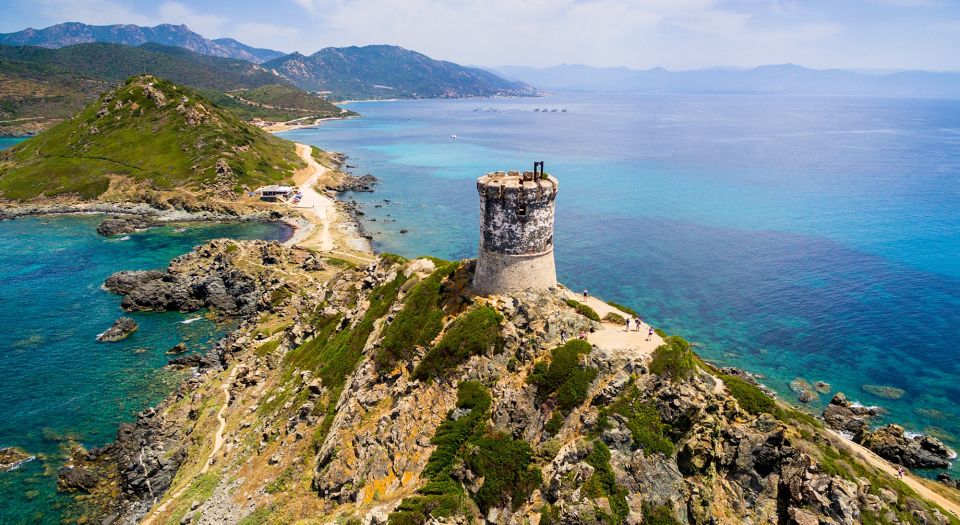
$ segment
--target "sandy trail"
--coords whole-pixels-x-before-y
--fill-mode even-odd
[[[628,351],[638,356],[649,357],[657,347],[664,343],[662,338],[655,333],[647,341],[647,336],[650,326],[646,323],[641,323],[640,331],[636,331],[635,325],[631,321],[631,330],[627,333],[624,326],[608,322],[602,322],[602,328],[587,335],[587,341],[599,348],[610,350]],[[591,296],[584,299],[583,295],[567,290],[565,295],[569,298],[585,304],[597,312],[602,319],[609,313],[614,313],[625,318],[630,317],[628,313],[623,312],[595,297]]]

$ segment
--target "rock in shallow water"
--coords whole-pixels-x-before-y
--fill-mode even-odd
[[[115,342],[124,339],[138,329],[138,325],[133,319],[126,317],[121,317],[115,321],[113,325],[107,330],[97,336],[97,340],[101,342]]]
[[[155,225],[153,221],[143,216],[116,216],[104,220],[97,228],[97,233],[106,237],[130,233],[149,228]]]
[[[2,472],[16,469],[21,465],[35,458],[35,456],[31,455],[18,447],[5,447],[0,449],[0,472]]]
[[[890,424],[866,434],[863,438],[861,444],[889,461],[911,468],[946,468],[950,466],[950,460],[957,455],[938,439],[930,436],[920,435],[911,435],[905,432],[904,428],[895,424]]]

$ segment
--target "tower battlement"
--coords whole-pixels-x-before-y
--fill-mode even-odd
[[[559,185],[557,179],[537,168],[533,171],[491,172],[477,179],[477,187],[480,198],[480,242],[477,268],[474,279],[474,287],[477,292],[485,294],[505,293],[526,289],[545,289],[557,285],[553,250],[554,205]]]

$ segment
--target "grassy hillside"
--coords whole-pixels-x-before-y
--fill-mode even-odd
[[[134,48],[117,44],[91,43],[57,49],[0,46],[0,134],[23,128],[24,122],[30,122],[42,129],[75,113],[94,100],[104,91],[118,85],[133,75],[152,74],[201,91],[208,98],[245,119],[259,118],[275,121],[311,116],[331,116],[340,111],[330,104],[290,85],[286,85],[286,80],[254,64],[244,61],[201,55],[182,48],[149,44]],[[248,103],[226,96],[223,92],[236,90],[253,91],[257,103]],[[280,111],[272,107],[295,108]]]
[[[286,121],[306,117],[314,117],[321,118],[355,116],[354,112],[340,108],[324,98],[308,93],[295,87],[281,84],[273,84],[250,89],[240,89],[211,97],[217,104],[229,109],[245,119],[260,118],[273,121]]]
[[[112,176],[119,175],[148,183],[151,188],[162,190],[182,189],[194,192],[217,191],[241,192],[243,187],[286,181],[294,169],[302,166],[302,162],[295,154],[292,144],[245,123],[231,113],[212,104],[196,92],[149,75],[130,78],[122,87],[101,96],[77,115],[39,135],[3,152],[0,158],[0,193],[4,198],[21,200],[63,194],[76,194],[89,200],[107,191]]]

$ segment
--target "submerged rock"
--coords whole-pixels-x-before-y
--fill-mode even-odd
[[[119,317],[109,329],[97,336],[97,340],[100,342],[115,342],[124,339],[138,329],[138,325],[133,319],[126,317]]]
[[[185,343],[181,342],[176,345],[170,349],[165,352],[169,355],[174,355],[181,354],[189,350]]]
[[[902,389],[891,386],[866,384],[861,387],[864,391],[885,399],[896,400],[901,398],[906,392]]]
[[[36,458],[32,455],[31,455],[19,447],[5,447],[0,449],[0,472],[14,470],[23,464]]]

